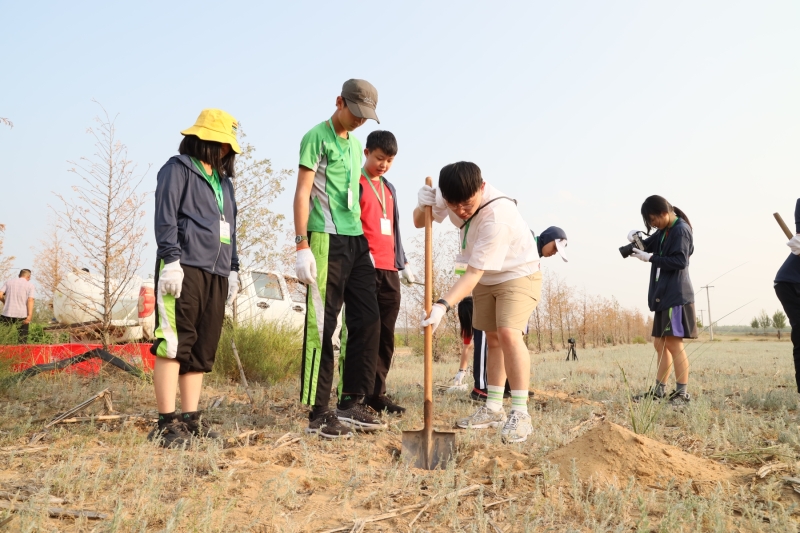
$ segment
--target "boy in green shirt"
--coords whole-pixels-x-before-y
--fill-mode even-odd
[[[311,129],[302,139],[297,186],[294,201],[294,217],[297,251],[296,271],[298,279],[308,285],[306,318],[301,375],[301,402],[312,407],[307,432],[333,439],[352,437],[351,428],[369,431],[385,427],[375,411],[364,404],[364,397],[373,391],[378,352],[379,332],[379,313],[375,290],[375,271],[360,221],[359,191],[362,145],[350,133],[369,119],[376,120],[377,90],[366,80],[351,79],[344,83],[341,94],[336,99],[336,110],[330,118]],[[345,307],[339,367],[340,376],[339,399],[335,412],[328,407],[334,371],[333,335],[343,303]]]

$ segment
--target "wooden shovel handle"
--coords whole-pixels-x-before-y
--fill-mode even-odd
[[[432,365],[433,358],[432,351],[432,326],[428,325],[424,329],[424,428],[429,431],[432,426],[432,404],[433,388]],[[433,278],[432,259],[432,206],[426,206],[424,210],[425,228],[425,272],[424,303],[426,316],[430,316],[432,304],[432,282]],[[432,177],[426,177],[426,185],[432,186]]]
[[[776,212],[773,215],[785,234],[788,239],[792,239],[793,238],[793,234],[783,220],[780,214]]]

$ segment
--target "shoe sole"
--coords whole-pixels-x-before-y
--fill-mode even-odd
[[[338,419],[342,424],[354,429],[366,432],[369,432],[387,428],[389,426],[385,424],[370,424],[360,421],[344,417],[337,416]]]
[[[501,421],[489,422],[475,425],[475,424],[464,424],[461,422],[457,422],[456,426],[462,429],[470,429],[468,428],[477,429],[483,429],[496,428],[504,425],[506,420]]]
[[[336,435],[326,434],[321,431],[322,430],[311,428],[306,428],[305,431],[306,434],[317,435],[322,438],[324,438],[332,440],[346,438],[352,438],[353,434],[349,433]]]

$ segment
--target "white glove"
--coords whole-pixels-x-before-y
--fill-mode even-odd
[[[435,189],[425,184],[418,192],[418,208],[423,209],[427,206],[432,206],[436,205],[437,194]]]
[[[797,234],[790,240],[786,243],[789,248],[790,246],[791,252],[795,255],[800,255],[800,234]]]
[[[404,269],[400,271],[400,281],[406,285],[409,286],[415,282],[416,278],[411,268],[410,264],[406,263]]]
[[[240,284],[237,271],[231,271],[228,279],[229,285],[227,297],[226,301],[226,305],[231,305],[235,300],[240,288]]]
[[[297,278],[303,283],[307,285],[316,285],[317,270],[315,258],[310,248],[305,248],[297,251],[296,265],[295,266]]]
[[[632,230],[628,233],[627,238],[629,242],[634,242],[634,236],[640,231],[638,230]]]
[[[159,275],[158,290],[161,295],[170,294],[176,298],[180,298],[184,273],[178,260],[165,265]]]
[[[648,253],[644,251],[634,247],[632,251],[632,255],[638,259],[644,262],[650,262],[650,258],[651,258],[653,254],[652,253]]]
[[[422,327],[432,326],[432,334],[436,330],[439,324],[447,311],[443,305],[439,304],[434,304],[431,309],[430,317],[426,317],[424,311],[421,324]]]
[[[453,385],[455,386],[462,385],[466,376],[467,371],[459,369],[459,370],[453,379]]]

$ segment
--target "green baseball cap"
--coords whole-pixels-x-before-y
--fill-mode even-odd
[[[349,109],[356,117],[374,120],[380,124],[380,122],[375,111],[378,100],[378,94],[377,90],[372,84],[365,80],[357,79],[350,79],[343,84],[341,96],[345,101]]]

